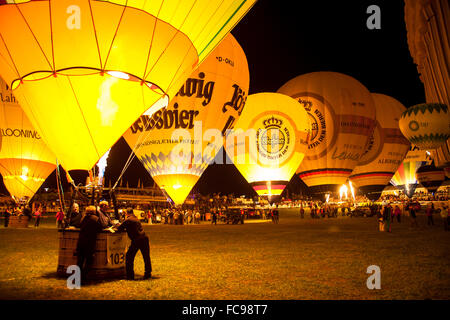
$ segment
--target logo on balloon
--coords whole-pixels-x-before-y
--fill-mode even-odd
[[[409,123],[409,128],[413,131],[417,131],[419,129],[419,125],[417,121],[414,120]]]
[[[303,106],[309,115],[309,119],[311,124],[311,130],[310,143],[307,149],[312,149],[321,144],[325,140],[326,134],[326,129],[327,129],[325,117],[321,111],[317,108],[313,108],[314,106],[313,101],[302,98],[297,99]]]
[[[293,152],[293,148],[291,148],[291,144],[295,143],[295,129],[287,116],[283,114],[279,113],[274,115],[264,115],[255,120],[253,128],[256,128],[256,149],[257,155],[252,155],[257,157],[259,163],[267,165],[274,165],[274,163],[280,165],[289,159]]]

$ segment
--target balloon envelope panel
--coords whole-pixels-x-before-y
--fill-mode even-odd
[[[358,81],[350,76],[333,72],[315,72],[299,76],[289,81],[277,91],[286,94],[297,100],[308,113],[311,122],[312,130],[309,148],[304,160],[297,170],[298,175],[308,186],[333,185],[340,185],[346,182],[348,177],[363,155],[369,137],[372,133],[375,125],[375,106],[370,92]]]
[[[33,127],[25,114],[21,108],[16,98],[5,82],[0,77],[0,126],[2,142],[2,146],[0,150],[0,172],[2,175],[5,186],[13,197],[17,200],[26,197],[31,198],[50,174],[56,167],[56,157],[47,146],[40,135]]]
[[[170,102],[166,110],[144,115],[139,118],[123,136],[144,166],[161,188],[163,188],[176,204],[182,204],[190,191],[207,167],[215,158],[223,143],[222,135],[234,126],[242,111],[246,102],[249,85],[249,71],[246,57],[244,52],[234,37],[230,33],[202,64],[191,75]]]

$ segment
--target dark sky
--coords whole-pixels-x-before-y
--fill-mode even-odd
[[[301,74],[317,71],[332,71],[344,73],[357,79],[371,91],[392,96],[408,107],[425,101],[423,88],[408,49],[404,16],[404,1],[396,0],[316,1],[259,0],[232,32],[246,53],[250,71],[250,94],[267,91],[273,92],[279,89],[284,83]],[[204,173],[194,188],[204,194],[215,192],[229,193],[234,191],[238,194],[252,194],[252,190],[238,171],[233,165],[211,165]],[[116,181],[131,151],[123,139],[120,139],[112,149],[105,175],[106,180]],[[124,175],[124,180],[129,182],[129,186],[136,186],[139,178],[146,185],[152,185],[152,180],[142,165],[135,159]],[[368,5],[378,5],[381,10],[381,30],[369,30],[366,26],[366,21],[369,16],[366,12]],[[291,192],[297,190],[302,184],[298,178],[294,178],[289,185]],[[48,187],[54,184],[56,175],[52,174],[43,185]],[[86,174],[75,175],[79,183],[84,181]]]

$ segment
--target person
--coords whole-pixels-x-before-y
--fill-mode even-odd
[[[4,221],[4,226],[5,228],[8,227],[11,214],[11,212],[9,208],[8,207],[5,209],[4,216],[5,220]]]
[[[83,216],[80,212],[79,204],[77,203],[73,203],[72,208],[68,215],[69,215],[68,221],[66,221],[67,225],[70,226],[74,227],[79,228],[81,223],[81,220]]]
[[[416,206],[413,204],[409,204],[408,207],[411,220],[411,227],[415,226],[418,227],[418,224],[416,218]]]
[[[104,201],[100,201],[98,210],[98,215],[100,222],[101,225],[103,229],[107,228],[113,225],[111,218],[108,213],[107,211],[109,207],[109,205],[107,201],[103,200]]]
[[[390,232],[391,232],[392,213],[392,208],[389,202],[384,208],[383,214],[383,218],[385,225],[385,231]]]
[[[273,210],[273,222],[277,224],[279,220],[278,204]]]
[[[384,230],[385,232],[384,225],[383,216],[381,212],[380,208],[377,208],[376,212],[377,218],[378,219],[379,231],[383,232]]]
[[[63,221],[64,215],[62,210],[58,210],[56,214],[56,216],[57,228],[60,229],[63,227]]]
[[[36,228],[39,227],[41,216],[42,212],[41,211],[41,207],[38,207],[34,213],[35,217],[35,226]]]
[[[198,210],[195,214],[194,220],[195,222],[193,223],[197,224],[200,224],[200,220],[201,216],[199,211]]]
[[[217,214],[215,209],[213,209],[212,214],[212,224],[218,225],[217,224]]]
[[[398,205],[396,205],[394,211],[394,217],[396,217],[398,223],[402,222],[401,221],[401,210]]]
[[[88,273],[91,268],[94,261],[94,256],[96,244],[97,233],[101,232],[102,228],[99,218],[97,215],[98,214],[95,206],[87,206],[85,213],[82,217],[80,224],[80,228],[76,251],[77,255],[77,264],[80,269],[81,273],[81,282],[84,283],[87,279]]]
[[[305,211],[303,207],[303,205],[301,205],[300,208],[300,215],[301,219],[304,219],[304,215]]]
[[[22,212],[24,216],[28,217],[29,221],[31,221],[32,216],[32,212],[28,204],[24,206],[23,211],[24,212]]]
[[[433,206],[429,204],[426,210],[427,221],[427,225],[434,225],[433,216]]]
[[[150,256],[150,252],[149,239],[144,230],[140,222],[136,216],[135,216],[132,208],[128,208],[126,214],[126,219],[122,223],[118,225],[115,229],[120,232],[125,230],[127,233],[131,241],[131,244],[127,251],[126,256],[126,276],[128,280],[134,280],[134,260],[137,252],[140,250],[144,260],[145,270],[144,279],[151,279],[152,268]]]

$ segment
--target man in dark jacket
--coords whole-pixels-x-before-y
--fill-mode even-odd
[[[139,219],[135,216],[132,208],[128,208],[126,214],[126,219],[119,225],[115,228],[120,232],[125,230],[131,240],[131,244],[126,254],[126,272],[128,280],[134,280],[134,260],[137,252],[140,250],[144,259],[145,269],[144,279],[150,279],[152,270],[150,255],[149,238],[145,233]]]
[[[103,200],[99,204],[98,216],[103,229],[110,227],[113,224],[110,215],[108,214],[108,210],[109,206],[108,202]]]
[[[96,243],[97,233],[99,233],[102,229],[99,219],[97,215],[95,206],[87,206],[85,215],[81,221],[78,241],[77,246],[77,265],[79,266],[81,273],[81,280],[82,282],[86,281],[88,273],[93,263]]]

